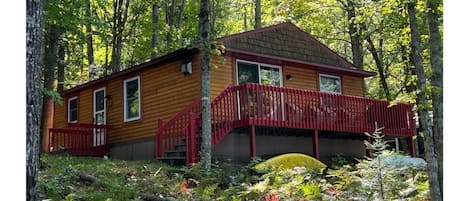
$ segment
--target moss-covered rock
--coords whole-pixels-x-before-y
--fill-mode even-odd
[[[304,154],[296,153],[289,153],[273,157],[265,161],[255,165],[253,169],[259,172],[267,171],[267,170],[272,168],[282,170],[287,169],[291,169],[295,167],[300,167],[311,168],[319,171],[320,172],[327,167],[324,163],[310,156]]]

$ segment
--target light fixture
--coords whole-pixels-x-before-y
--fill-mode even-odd
[[[287,74],[286,77],[287,80],[292,80],[293,79],[292,76],[293,75]]]
[[[192,74],[192,62],[193,61],[189,60],[184,62],[181,64],[181,71],[184,75],[188,75]]]

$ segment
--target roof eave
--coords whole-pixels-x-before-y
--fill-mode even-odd
[[[100,84],[112,79],[127,75],[131,73],[139,71],[147,68],[153,66],[158,65],[163,63],[172,61],[180,57],[183,57],[195,53],[199,50],[196,48],[187,49],[183,48],[170,53],[160,57],[151,60],[131,67],[127,69],[117,72],[83,84],[74,87],[70,89],[66,90],[61,93],[61,96],[65,96],[96,85]]]
[[[271,59],[282,60],[280,61],[295,63],[310,66],[314,66],[320,70],[345,72],[345,73],[357,75],[361,77],[366,77],[375,76],[376,74],[375,72],[359,69],[355,67],[342,67],[329,65],[325,64],[317,63],[306,61],[289,58],[281,57],[277,56],[269,55],[241,50],[228,47],[225,47],[225,52],[228,54],[232,53],[237,54],[241,54],[254,56],[266,58]]]

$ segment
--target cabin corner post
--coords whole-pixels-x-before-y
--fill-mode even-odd
[[[162,131],[161,127],[163,126],[163,122],[162,118],[159,118],[158,121],[157,129],[156,134],[156,140],[155,144],[156,152],[156,156],[159,157],[157,158],[162,157]]]
[[[316,158],[318,160],[320,159],[319,150],[319,140],[318,131],[316,128],[313,132],[312,141],[313,154],[314,158]]]
[[[414,145],[413,136],[409,136],[411,137],[407,137],[408,149],[410,157],[415,157],[415,150]]]
[[[255,157],[256,155],[256,149],[255,132],[255,126],[254,124],[250,124],[249,127],[249,137],[250,141],[249,139],[250,145],[250,157],[251,159]]]

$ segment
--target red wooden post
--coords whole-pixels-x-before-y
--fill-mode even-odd
[[[197,151],[196,146],[196,125],[195,127],[196,121],[196,115],[192,113],[190,115],[190,131],[189,129],[190,140],[187,142],[190,148],[190,154],[189,161],[190,163],[194,163],[196,162],[195,158],[196,158]]]
[[[256,125],[252,124],[250,125],[249,126],[249,130],[250,146],[250,158],[252,158],[256,156],[256,150],[255,133],[255,126]]]
[[[156,144],[155,142],[156,148],[156,156],[158,157],[162,157],[162,132],[161,128],[163,124],[163,122],[162,118],[159,118],[158,121],[158,125],[156,137]]]
[[[411,157],[415,157],[415,152],[413,138],[412,136],[411,136],[407,138],[408,148],[409,154]]]
[[[366,146],[365,148],[366,154],[367,157],[371,157],[371,153],[370,148],[369,150]],[[371,137],[367,137],[367,141],[370,143],[372,143],[372,141]]]
[[[319,130],[315,129],[313,135],[313,139],[312,137],[313,141],[312,143],[313,145],[313,154],[314,158],[318,159],[318,160],[320,159],[319,150],[319,142],[318,131]]]
[[[51,146],[53,143],[52,142],[53,136],[52,138],[53,131],[52,133],[51,129],[49,129],[49,134],[48,149],[47,148],[48,152],[51,152]]]

